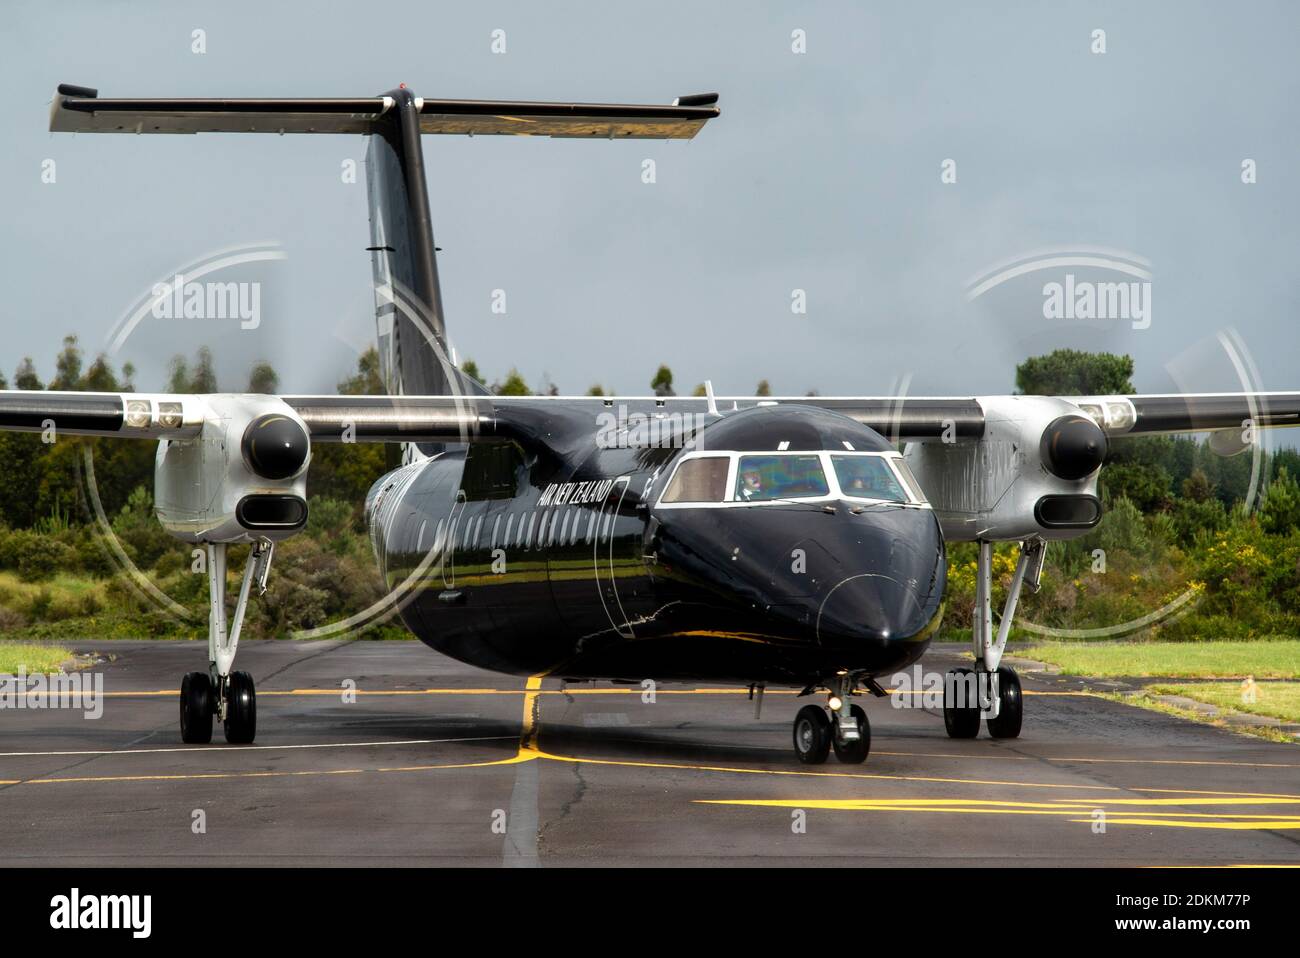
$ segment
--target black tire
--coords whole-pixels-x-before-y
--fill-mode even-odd
[[[998,718],[987,720],[988,733],[995,738],[1017,738],[1021,731],[1023,711],[1021,686],[1017,673],[1010,667],[1002,666],[997,670],[1000,705]]]
[[[187,744],[206,744],[211,742],[213,730],[213,719],[215,700],[211,681],[207,673],[199,672],[190,672],[183,677],[180,693],[180,725],[182,741]]]
[[[227,685],[226,715],[224,724],[225,740],[231,744],[248,744],[253,742],[256,729],[256,707],[254,683],[250,674],[242,671],[231,672]]]
[[[946,677],[944,688],[944,718],[946,730],[949,737],[957,739],[971,739],[977,737],[980,725],[981,711],[978,704],[978,690],[975,691],[975,704],[970,704],[968,699],[959,705],[954,699],[955,683]],[[947,676],[967,676],[972,674],[972,670],[967,668],[958,668],[950,672]],[[964,679],[958,682],[965,690],[970,688]]]
[[[809,705],[804,707],[797,713],[793,727],[793,733],[795,752],[802,764],[820,764],[826,761],[831,747],[833,735],[830,722],[822,706]]]
[[[850,707],[850,717],[857,722],[860,737],[857,741],[849,743],[841,743],[838,735],[832,734],[833,746],[836,757],[840,762],[848,764],[859,764],[865,761],[869,754],[871,734],[870,727],[866,713],[861,707],[855,704]]]

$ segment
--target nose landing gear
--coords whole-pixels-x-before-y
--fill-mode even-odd
[[[826,762],[831,746],[831,727],[824,708],[816,705],[807,705],[800,709],[794,721],[793,734],[796,755],[803,764],[820,764]]]
[[[796,755],[802,764],[820,764],[825,762],[832,747],[838,760],[847,764],[860,764],[866,760],[870,749],[870,725],[864,709],[857,704],[849,705],[846,700],[853,692],[853,683],[846,677],[839,677],[834,684],[835,690],[829,695],[827,707],[808,705],[799,710],[794,721],[793,736]]]

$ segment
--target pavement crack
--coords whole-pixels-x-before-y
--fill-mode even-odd
[[[568,763],[576,779],[576,785],[570,798],[563,803],[555,817],[547,821],[539,830],[538,839],[539,845],[545,843],[547,832],[570,816],[572,811],[584,798],[588,788],[588,784],[583,774],[581,762]]]
[[[279,668],[260,677],[257,681],[264,683],[284,673],[293,667],[327,654],[334,652],[359,640],[355,638],[336,640],[325,648],[315,651],[286,663]]]

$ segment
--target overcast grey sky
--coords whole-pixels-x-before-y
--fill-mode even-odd
[[[722,115],[690,143],[424,138],[449,336],[492,380],[514,365],[535,385],[547,377],[569,394],[595,383],[643,394],[658,362],[672,366],[680,392],[709,377],[719,392],[748,392],[764,376],[778,393],[869,394],[969,394],[1010,391],[1016,361],[1062,345],[1132,352],[1142,390],[1240,388],[1216,335],[1235,327],[1269,389],[1300,389],[1298,123],[1300,6],[1283,3],[595,3],[329,4],[68,2],[6,4],[1,15],[4,318],[0,365],[7,375],[29,353],[47,379],[62,335],[74,331],[92,353],[130,306],[175,267],[231,245],[278,240],[288,258],[233,277],[263,282],[262,326],[243,332],[235,322],[146,320],[116,357],[136,362],[140,388],[162,388],[167,357],[207,342],[216,351],[222,388],[241,389],[253,358],[271,359],[286,391],[329,391],[373,337],[365,184],[343,184],[340,164],[365,155],[361,137],[220,135],[143,137],[48,134],[48,103],[58,81],[98,87],[102,96],[355,96],[377,94],[403,81],[424,96],[667,102],[682,92],[720,91]],[[1151,261],[1151,327],[1045,320],[1042,285],[1065,271],[1029,273],[969,302],[966,283],[999,262],[1051,249],[1099,246]],[[806,290],[807,314],[791,313],[792,289]],[[490,312],[492,290],[506,290],[507,314]],[[1242,160],[1256,161],[1257,183],[1242,184]],[[505,30],[506,54],[491,52],[492,30]],[[940,182],[944,160],[956,161],[956,183]],[[191,52],[193,30],[206,31],[206,53]],[[641,182],[645,158],[656,160],[656,183]],[[792,52],[792,30],[806,31],[806,53]],[[1091,52],[1096,29],[1105,30],[1106,53]],[[42,183],[43,161],[53,159],[56,182]]]

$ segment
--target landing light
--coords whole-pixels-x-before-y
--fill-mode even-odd
[[[843,702],[839,696],[833,695],[828,699],[828,707],[833,711],[838,711],[842,708]]]

